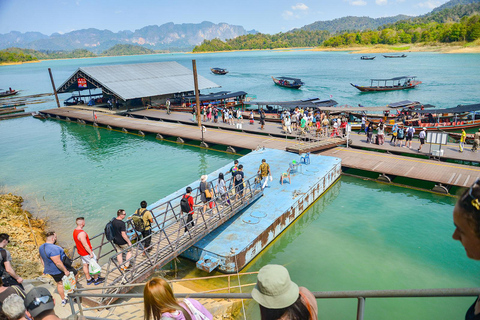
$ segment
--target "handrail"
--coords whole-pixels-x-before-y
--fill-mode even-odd
[[[439,288],[437,289],[416,289],[394,290],[375,290],[353,291],[318,291],[312,292],[316,299],[358,299],[357,315],[356,320],[362,320],[364,315],[366,298],[410,298],[443,297],[459,297],[480,296],[480,288]],[[252,299],[251,293],[175,293],[174,296],[178,298],[218,299]],[[68,295],[72,311],[72,315],[76,315],[80,312],[83,316],[83,310],[81,309],[77,312],[74,310],[73,301],[80,303],[78,298],[85,297],[99,297],[134,298],[143,298],[143,294],[139,293],[135,294],[88,294],[75,292]],[[87,308],[86,310],[92,310],[102,308],[104,306]],[[100,318],[94,318],[87,316],[90,319],[102,319]],[[138,301],[137,303],[141,303],[144,301]]]

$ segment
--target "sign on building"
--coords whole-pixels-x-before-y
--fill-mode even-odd
[[[78,87],[79,88],[87,88],[87,82],[85,78],[79,78],[77,79]]]

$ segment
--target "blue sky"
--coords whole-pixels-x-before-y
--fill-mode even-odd
[[[160,25],[168,22],[181,23],[198,23],[203,21],[220,22],[243,26],[247,30],[253,29],[265,33],[283,32],[321,20],[330,20],[346,16],[368,16],[374,18],[392,16],[399,14],[414,15],[421,15],[448,1],[446,0],[308,0],[293,1],[287,0],[223,0],[111,0],[0,0],[0,33],[7,33],[14,30],[22,32],[37,31],[49,35],[55,32],[63,33],[86,28],[107,29],[116,32],[120,30],[136,30],[148,25]]]

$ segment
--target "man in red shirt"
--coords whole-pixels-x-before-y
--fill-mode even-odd
[[[188,213],[182,204],[181,203],[181,208],[182,212],[187,213],[187,221],[185,227],[185,232],[187,232],[189,227],[193,227],[194,226],[193,217],[194,211],[194,207],[200,207],[203,205],[196,205],[195,206],[193,197],[191,196],[192,190],[191,186],[186,188],[186,194],[182,197],[185,198],[188,202],[189,209]]]
[[[93,284],[97,285],[104,282],[105,278],[100,277],[100,273],[93,275],[93,279],[89,272],[89,265],[93,262],[97,263],[97,259],[95,254],[92,249],[92,245],[91,244],[87,233],[83,229],[85,225],[85,221],[83,217],[76,218],[76,224],[77,226],[73,233],[73,238],[75,242],[77,250],[81,258],[83,266],[83,270],[87,281],[87,285]]]

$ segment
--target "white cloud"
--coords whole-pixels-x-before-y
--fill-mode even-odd
[[[387,4],[387,0],[375,0],[375,3],[378,5],[385,5]]]
[[[426,0],[428,1],[418,3],[418,4],[414,6],[416,7],[424,8],[433,9],[439,6],[441,3],[440,1],[430,0]]]
[[[282,16],[285,20],[289,20],[294,18],[294,16],[293,12],[286,10],[282,13]]]
[[[309,9],[310,8],[303,3],[297,3],[296,5],[291,7],[294,10],[298,10],[305,11]]]
[[[363,6],[367,5],[367,2],[363,0],[350,0],[348,1],[350,5],[355,6]]]

